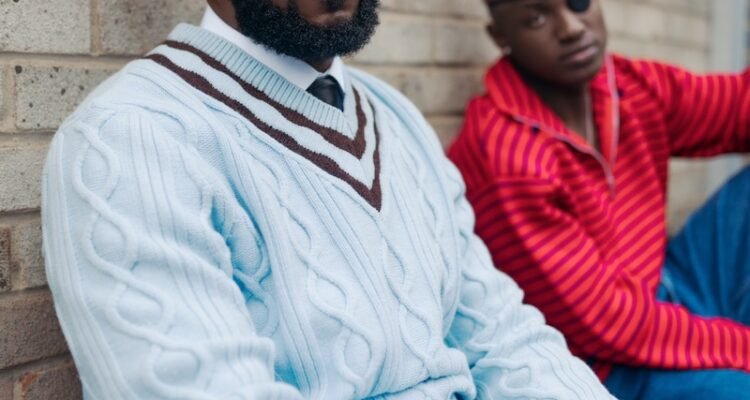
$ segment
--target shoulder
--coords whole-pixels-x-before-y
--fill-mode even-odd
[[[421,112],[417,108],[409,99],[385,81],[365,71],[352,67],[347,66],[346,71],[353,81],[366,89],[370,95],[374,96],[378,100],[391,108],[397,108],[404,107],[407,111],[421,116]]]
[[[459,139],[465,138],[472,141],[483,147],[503,145],[497,141],[510,135],[532,133],[530,127],[519,119],[514,117],[510,112],[499,108],[489,94],[482,94],[471,99],[466,108],[464,125]]]
[[[618,54],[611,54],[612,59],[617,73],[631,78],[638,78],[646,80],[651,79],[658,79],[661,71],[668,71],[681,70],[687,73],[687,70],[666,62],[647,59],[626,57]]]
[[[154,63],[147,60],[135,60],[100,84],[76,109],[63,123],[58,131],[58,135],[64,135],[77,130],[84,129],[105,136],[107,140],[115,139],[119,133],[131,136],[135,132],[163,132],[168,134],[170,140],[185,142],[190,140],[188,131],[200,125],[199,113],[187,111],[204,107],[199,99],[171,76]]]
[[[514,118],[509,114],[497,108],[489,96],[484,95],[473,98],[468,104],[464,124],[459,135],[448,150],[448,155],[461,169],[465,176],[470,175],[477,185],[499,179],[547,179],[556,173],[560,151],[569,151],[561,141],[553,139],[550,135]]]
[[[645,59],[630,58],[617,55],[612,55],[618,82],[618,88],[628,97],[642,97],[657,100],[672,96],[675,83],[679,83],[681,79],[688,76],[691,73],[687,70],[668,63]]]
[[[442,155],[442,146],[433,129],[413,102],[395,88],[381,79],[359,69],[347,67],[347,72],[352,79],[354,84],[366,90],[369,100],[373,101],[376,110],[384,111],[403,128],[402,134],[406,134],[413,137],[433,150],[437,151]]]
[[[154,189],[142,185],[166,185],[179,191],[184,201],[197,202],[201,196],[218,193],[222,189],[220,176],[207,157],[188,140],[189,134],[179,121],[146,108],[109,102],[105,99],[94,98],[89,100],[64,122],[54,136],[47,154],[44,171],[45,181],[49,175],[59,181],[64,191],[79,192],[86,196],[103,196],[120,211],[132,210],[131,201],[139,191]],[[54,197],[49,192],[47,198]],[[115,200],[113,193],[119,194]]]
[[[485,120],[488,115],[499,114],[491,105],[491,101],[486,94],[474,98],[470,100],[465,110],[463,123],[460,132],[448,147],[447,152],[449,158],[461,168],[465,163],[476,163],[483,164],[486,160],[486,147],[483,143],[486,136],[486,125]]]
[[[138,163],[138,159],[158,159],[162,168],[174,161],[197,154],[193,149],[192,132],[195,128],[183,102],[178,101],[175,96],[154,83],[133,73],[128,65],[96,88],[58,128],[49,151],[48,163],[53,153],[59,162],[72,165],[77,165],[85,171],[91,171],[101,164],[111,168]]]
[[[361,70],[347,66],[347,71],[355,84],[365,89],[371,100],[375,101],[378,107],[387,109],[389,112],[393,113],[404,122],[416,128],[424,129],[427,124],[420,110],[405,96],[392,86],[379,78]]]

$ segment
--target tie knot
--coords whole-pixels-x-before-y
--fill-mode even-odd
[[[315,80],[307,90],[311,94],[320,100],[343,111],[343,93],[337,81],[329,75],[326,75]]]

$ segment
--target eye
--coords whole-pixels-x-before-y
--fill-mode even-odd
[[[534,28],[538,28],[542,26],[546,23],[546,18],[543,14],[539,13],[536,13],[528,17],[526,20],[526,25],[529,27]]]

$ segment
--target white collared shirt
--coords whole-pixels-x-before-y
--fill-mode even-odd
[[[340,57],[335,57],[331,66],[326,72],[321,73],[304,61],[285,55],[276,52],[256,42],[230,26],[225,22],[208,5],[201,22],[200,27],[209,31],[231,42],[274,71],[290,82],[306,91],[316,79],[328,75],[335,79],[341,88],[343,94],[345,86],[343,63]]]

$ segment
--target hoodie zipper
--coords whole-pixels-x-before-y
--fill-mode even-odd
[[[583,147],[578,144],[565,135],[536,120],[517,115],[513,115],[514,120],[518,122],[549,133],[557,139],[566,143],[578,151],[591,156],[597,161],[604,172],[609,189],[611,197],[615,198],[616,192],[616,186],[614,174],[612,169],[617,159],[617,150],[619,141],[620,127],[620,111],[619,109],[620,99],[616,84],[616,79],[611,57],[607,57],[606,61],[606,65],[608,76],[609,91],[613,99],[613,120],[611,149],[612,161],[612,165],[608,162],[600,152],[595,149]]]
[[[518,122],[549,133],[557,139],[566,143],[580,152],[592,156],[597,161],[604,172],[607,183],[612,197],[615,197],[615,184],[614,175],[609,164],[600,152],[583,147],[578,144],[559,132],[535,120],[530,119],[517,115],[513,115],[514,120]]]

